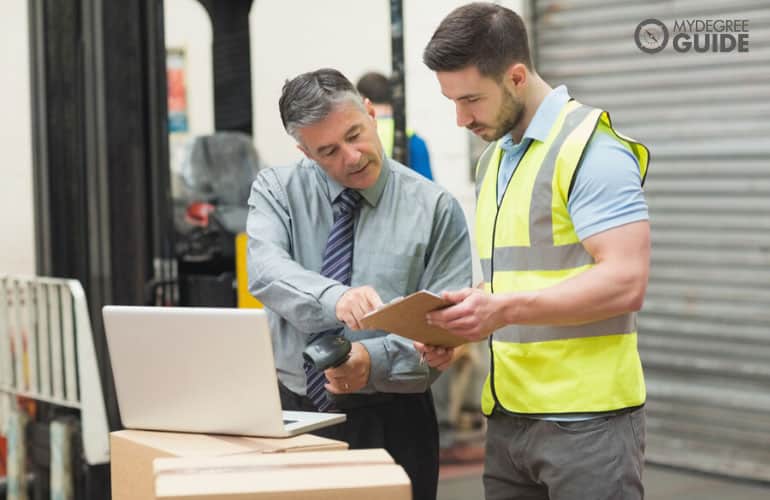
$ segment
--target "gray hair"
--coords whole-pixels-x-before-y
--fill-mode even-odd
[[[323,68],[312,72],[305,73],[285,82],[279,102],[279,110],[284,128],[291,136],[298,140],[298,129],[307,126],[315,124],[326,118],[336,107],[345,102],[352,102],[365,111],[363,99],[349,80],[336,69]]]

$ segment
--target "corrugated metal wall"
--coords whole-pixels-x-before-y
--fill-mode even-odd
[[[770,4],[766,1],[639,1],[534,1],[534,48],[539,73],[552,85],[566,83],[576,99],[609,111],[618,130],[649,145],[652,157],[646,188],[652,224],[653,251],[651,276],[646,302],[639,320],[639,342],[648,385],[648,461],[743,477],[770,481]],[[749,53],[678,53],[670,45],[655,55],[639,51],[632,36],[638,23],[649,18],[661,19],[670,30],[674,19],[749,19]]]

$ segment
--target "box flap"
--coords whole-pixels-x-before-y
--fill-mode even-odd
[[[126,440],[154,449],[165,455],[192,457],[202,456],[222,456],[247,453],[268,453],[321,450],[338,450],[347,449],[347,443],[308,434],[287,438],[264,438],[222,435],[215,435],[132,430],[125,430],[112,433],[112,438]]]
[[[358,465],[388,465],[394,463],[393,459],[385,449],[364,449],[363,450],[303,452],[284,454],[247,454],[213,457],[158,458],[154,460],[154,472],[156,476],[161,474],[190,473],[204,473],[208,471],[222,471],[226,470],[230,472],[274,470],[285,468],[342,466],[346,467]]]

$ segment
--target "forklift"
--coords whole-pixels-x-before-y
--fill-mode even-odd
[[[29,0],[30,67],[36,255],[37,274],[81,285],[88,302],[81,313],[91,321],[87,332],[93,347],[93,371],[97,374],[108,432],[122,429],[100,311],[105,304],[174,306],[260,307],[246,288],[245,206],[238,206],[243,198],[226,200],[224,185],[249,185],[260,165],[243,140],[253,144],[249,13],[254,0],[198,0],[210,17],[213,33],[214,116],[216,133],[193,143],[188,164],[191,174],[187,194],[176,199],[171,195],[172,178],[169,169],[169,100],[162,0],[143,0],[132,2]],[[89,463],[81,443],[85,408],[16,394],[13,401],[26,414],[25,437],[27,494],[33,500],[49,499],[52,474],[50,446],[52,424],[63,418],[72,424],[71,475],[73,499],[98,500],[110,497],[110,463]],[[405,107],[402,0],[390,0],[395,134],[393,157],[403,163],[407,156]],[[238,158],[236,171],[216,172],[218,154]],[[0,498],[5,498],[5,482],[0,479]]]

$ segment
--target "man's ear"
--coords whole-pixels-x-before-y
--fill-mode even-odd
[[[529,74],[526,66],[521,63],[513,63],[505,70],[504,77],[504,81],[505,85],[515,89],[520,90],[523,86],[527,84]]]
[[[364,100],[363,100],[366,113],[372,118],[376,120],[376,111],[372,102],[368,98],[364,98]]]

